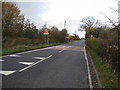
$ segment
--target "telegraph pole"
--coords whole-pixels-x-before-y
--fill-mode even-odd
[[[64,22],[64,29],[66,29],[66,19]]]
[[[120,24],[120,0],[118,3],[118,24]]]

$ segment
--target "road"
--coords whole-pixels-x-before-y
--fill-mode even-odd
[[[85,59],[84,50],[85,41],[84,40],[80,40],[78,41],[72,42],[67,44],[56,46],[40,49],[29,51],[18,53],[10,55],[5,56],[4,55],[0,61],[1,64],[2,62],[2,71],[0,71],[0,73],[2,76],[2,88],[89,88],[90,85],[89,84],[88,71],[87,64]]]

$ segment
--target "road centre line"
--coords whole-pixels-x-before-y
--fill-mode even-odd
[[[24,68],[18,71],[19,72],[21,72],[37,64],[45,60],[50,58],[51,57],[53,56],[51,55],[49,56],[44,59],[32,64],[31,65]]]

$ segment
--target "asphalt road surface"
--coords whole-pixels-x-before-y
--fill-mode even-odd
[[[67,44],[56,46],[40,49],[24,52],[12,54],[12,55],[3,56],[1,60],[0,58],[0,63],[2,63],[2,70],[0,70],[0,74],[2,75],[2,88],[89,88],[89,82],[88,75],[87,64],[85,59],[84,50],[84,40],[80,40],[78,41],[72,42]]]

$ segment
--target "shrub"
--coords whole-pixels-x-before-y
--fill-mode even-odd
[[[120,58],[119,55],[120,51],[120,47],[118,46],[119,44],[117,43],[120,43],[119,41],[105,39],[91,38],[89,39],[87,39],[86,43],[88,47],[98,54],[102,59],[104,62],[104,63],[108,64],[108,63],[112,65],[113,70],[116,71],[120,74],[120,70],[119,72],[120,68],[120,60],[117,60]]]

